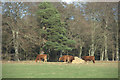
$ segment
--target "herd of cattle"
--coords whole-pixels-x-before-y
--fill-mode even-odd
[[[75,59],[74,56],[69,55],[65,55],[61,57],[60,56],[59,61],[67,62],[70,63]],[[40,60],[38,61],[44,60],[44,62],[47,62],[47,54],[38,54],[35,61],[37,62],[38,58]],[[95,62],[95,56],[83,56],[82,58],[85,62],[90,61],[92,60],[94,64]]]

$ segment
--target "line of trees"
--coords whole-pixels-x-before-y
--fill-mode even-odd
[[[74,2],[70,4],[65,3],[61,2],[48,3],[46,2],[35,3],[12,2],[5,2],[7,3],[2,3],[2,55],[3,59],[8,60],[34,60],[38,53],[39,55],[42,50],[47,54],[49,54],[49,61],[57,61],[60,56],[67,54],[80,57],[81,59],[81,56],[95,56],[96,60],[107,60],[105,61],[112,60],[119,60],[119,49],[120,47],[118,41],[119,41],[119,37],[118,32],[119,34],[118,19],[118,3],[101,3],[96,2],[92,3]]]

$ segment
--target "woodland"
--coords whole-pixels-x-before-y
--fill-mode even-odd
[[[120,9],[117,2],[74,2],[67,4],[69,3],[61,2],[3,2],[2,5],[2,59],[5,60],[21,61],[28,60],[35,60],[36,56],[42,52],[40,51],[44,51],[48,56],[48,61],[58,61],[59,57],[66,55],[78,56],[80,58],[83,56],[95,56],[95,59],[97,60],[104,61],[102,60],[109,61],[107,60],[112,61],[116,60],[117,62],[120,58],[119,57],[120,48],[119,43],[120,45],[119,39],[120,39],[118,22],[119,10]]]

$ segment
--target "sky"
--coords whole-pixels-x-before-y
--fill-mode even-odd
[[[64,2],[70,3],[75,0],[61,0]]]
[[[86,2],[119,2],[120,0],[62,0],[63,2],[67,2],[68,4],[75,1]]]
[[[67,2],[69,4],[73,2],[86,2],[88,0],[60,0],[63,2]]]

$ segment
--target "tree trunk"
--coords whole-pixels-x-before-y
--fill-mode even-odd
[[[82,50],[82,46],[80,46],[80,49],[79,58],[81,58]]]
[[[114,61],[114,56],[115,58],[114,52],[112,52],[112,61]]]
[[[95,37],[94,33],[95,35],[95,23],[94,23],[92,31],[92,39],[91,52],[91,56],[94,56],[95,46],[94,47],[95,42],[94,37]]]
[[[105,44],[104,42],[105,46],[105,60],[108,61],[108,57],[107,48],[107,37],[108,36],[104,35],[105,39]]]
[[[17,61],[19,61],[19,57],[18,54],[19,56],[18,49],[18,32],[17,32],[13,30],[12,29],[13,36],[13,40],[15,52],[15,57]]]
[[[117,29],[116,42],[116,60],[119,61],[119,50],[118,39],[119,39],[118,36],[119,30],[118,26],[118,22],[117,24]]]
[[[103,61],[104,55],[104,50],[102,51],[101,49],[100,61]]]
[[[101,49],[100,54],[100,61],[103,61],[104,55],[104,49]]]
[[[40,43],[39,55],[40,53],[41,55],[42,48]]]
[[[2,25],[0,28],[0,61],[2,61]],[[0,65],[1,69],[2,67],[2,65]],[[0,74],[1,77],[3,75],[1,74]],[[0,23],[2,24],[2,20]],[[7,52],[7,51],[6,50],[6,52]]]
[[[19,57],[18,48],[18,32],[16,32],[16,43],[15,50],[17,61],[19,61]]]
[[[41,55],[41,51],[43,51],[43,47],[47,41],[47,39],[46,41],[44,37],[43,39],[40,35],[40,39],[41,39],[39,43],[40,45],[39,55],[40,53]],[[41,29],[46,30],[46,27],[45,26]],[[42,46],[41,44],[42,42]]]
[[[108,61],[108,57],[107,48],[108,50],[107,41],[107,37],[106,32],[107,24],[107,20],[106,23],[106,27],[104,33],[104,37],[105,41],[104,39],[105,49],[105,60]]]
[[[92,44],[91,55],[92,56],[94,56],[94,44]]]
[[[91,47],[89,50],[89,57],[91,53]]]

